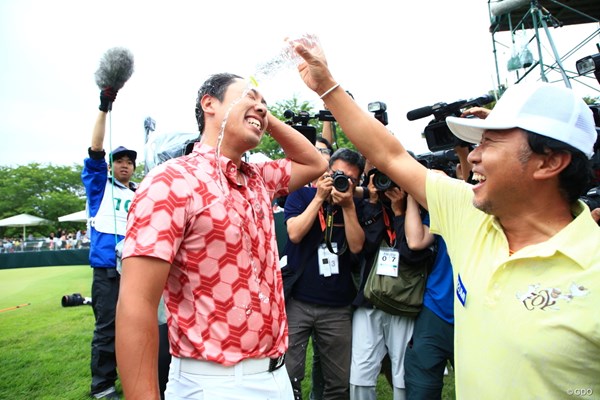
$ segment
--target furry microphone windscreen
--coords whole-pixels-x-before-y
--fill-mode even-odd
[[[133,54],[127,49],[120,47],[115,47],[106,51],[106,52],[102,57],[98,69],[95,74],[96,83],[101,90],[109,87],[115,90],[121,89],[134,72],[134,61]]]

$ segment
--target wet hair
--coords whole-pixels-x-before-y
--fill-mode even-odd
[[[340,148],[333,153],[329,161],[329,167],[331,167],[336,160],[341,160],[351,165],[358,167],[359,171],[358,177],[360,178],[364,172],[365,164],[365,158],[359,153],[353,150],[346,148]]]
[[[326,147],[330,152],[332,155],[334,151],[332,144],[326,139],[322,137],[317,137],[316,140],[316,142],[321,142],[319,143],[325,144]]]
[[[579,150],[563,142],[529,131],[525,131],[527,135],[528,144],[532,152],[538,154],[547,154],[549,150],[555,152],[565,152],[571,154],[571,162],[559,175],[559,189],[570,204],[574,203],[585,193],[592,181],[593,175],[592,166],[589,160],[585,154]]]
[[[204,112],[200,103],[204,95],[209,95],[222,102],[224,98],[228,86],[238,79],[244,79],[240,76],[229,73],[219,73],[210,76],[201,86],[198,91],[195,108],[195,114],[200,134],[202,134],[205,126]]]

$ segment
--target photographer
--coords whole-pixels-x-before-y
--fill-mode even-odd
[[[406,193],[395,185],[385,188],[377,188],[374,182],[373,168],[368,175],[368,200],[364,200],[362,222],[365,233],[365,243],[363,252],[364,262],[360,275],[359,289],[353,304],[356,308],[353,315],[352,326],[352,337],[361,339],[352,341],[352,359],[350,381],[350,400],[372,399],[376,397],[376,388],[377,378],[386,355],[389,355],[389,371],[384,371],[392,386],[394,400],[405,398],[405,383],[404,354],[406,346],[413,332],[414,317],[395,315],[373,306],[365,297],[365,285],[371,273],[384,274],[390,273],[379,258],[380,251],[384,251],[388,254],[395,254],[396,264],[401,258],[410,268],[421,260],[430,256],[432,250],[428,249],[413,252],[408,247],[404,232],[404,225],[406,210]],[[403,276],[396,276],[397,280]],[[398,274],[398,263],[396,273]]]
[[[289,239],[286,248],[288,268],[297,271],[303,269],[292,290],[292,297],[286,299],[290,343],[286,358],[286,364],[296,399],[300,399],[302,395],[301,383],[304,377],[307,344],[311,334],[318,345],[324,382],[323,399],[343,399],[349,396],[349,383],[352,334],[352,300],[356,294],[351,271],[358,266],[358,256],[364,244],[364,232],[359,223],[361,212],[360,202],[351,196],[364,167],[364,160],[360,154],[352,150],[341,148],[334,153],[329,162],[329,171],[320,178],[314,187],[303,187],[290,194],[285,205],[285,217]]]

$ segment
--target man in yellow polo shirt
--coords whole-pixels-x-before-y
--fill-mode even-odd
[[[322,53],[312,52],[299,45],[295,49],[307,61],[298,67],[305,84],[322,98],[346,134],[362,154],[430,211],[432,232],[441,234],[446,241],[455,271],[455,339],[456,391],[458,399],[550,399],[600,395],[600,230],[592,218],[589,209],[579,200],[591,179],[589,162],[597,136],[591,110],[572,91],[557,84],[520,84],[509,88],[486,119],[447,118],[448,127],[461,139],[478,145],[468,156],[477,183],[472,185],[430,172],[415,160],[386,128],[359,107],[332,76]]]

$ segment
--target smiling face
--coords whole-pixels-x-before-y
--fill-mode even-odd
[[[483,135],[480,144],[469,154],[468,159],[473,165],[473,180],[479,182],[473,186],[474,197],[473,202],[475,207],[489,214],[497,216],[511,212],[531,199],[532,195],[531,191],[532,175],[530,161],[532,153],[527,142],[526,133],[516,127],[515,129],[496,131],[486,131]]]
[[[218,124],[218,128],[220,132],[221,123],[226,120],[222,145],[235,153],[241,154],[256,147],[259,143],[268,124],[267,117],[267,107],[266,102],[260,93],[254,89],[250,89],[247,81],[239,79],[237,79],[227,87],[224,98],[222,102],[218,101],[214,102],[214,123]]]

